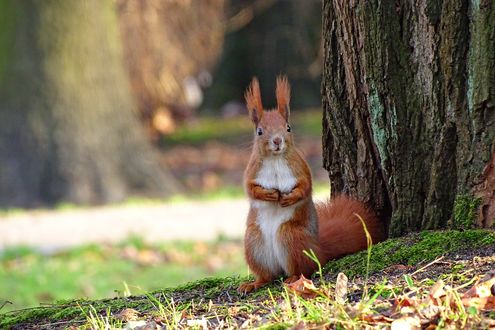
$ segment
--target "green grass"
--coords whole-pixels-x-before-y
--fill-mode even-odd
[[[173,145],[184,144],[195,145],[202,144],[208,141],[216,141],[231,142],[233,141],[242,142],[246,141],[246,137],[252,133],[253,129],[251,122],[246,113],[246,116],[235,117],[231,118],[203,117],[199,119],[181,126],[172,134],[162,138],[160,144],[164,147]],[[297,112],[291,115],[291,124],[297,136],[306,135],[317,136],[321,136],[322,126],[321,112],[317,110],[307,110],[305,111]]]
[[[41,303],[48,303],[63,299],[84,298],[95,299],[116,296],[125,290],[125,284],[135,293],[172,287],[208,276],[224,276],[238,274],[246,274],[247,269],[243,260],[241,243],[236,241],[221,241],[206,243],[180,242],[157,245],[151,245],[135,238],[116,246],[101,246],[89,245],[48,256],[24,247],[7,249],[0,256],[0,306],[4,300],[13,302],[4,306],[1,312],[35,306]]]

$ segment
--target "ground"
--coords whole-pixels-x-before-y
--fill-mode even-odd
[[[103,329],[107,326],[135,328],[139,325],[146,325],[154,329],[161,325],[170,328],[251,328],[255,327],[286,328],[294,326],[298,329],[319,327],[347,329],[361,328],[367,325],[377,328],[388,328],[392,322],[420,322],[421,327],[440,326],[454,329],[459,327],[484,328],[495,326],[494,306],[470,304],[475,298],[468,298],[467,292],[484,275],[495,268],[495,231],[470,230],[466,231],[425,232],[383,242],[366,251],[331,262],[322,269],[323,277],[318,274],[313,275],[314,288],[309,290],[310,295],[306,298],[301,297],[301,290],[292,291],[279,282],[249,295],[240,295],[236,290],[243,278],[209,278],[174,289],[154,292],[145,295],[95,301],[68,301],[53,305],[7,313],[0,317],[0,328],[23,329],[60,329],[72,327]],[[349,283],[344,286],[344,295],[340,295],[341,303],[337,302],[337,291],[342,290],[342,280],[337,280],[340,271],[348,275]],[[488,295],[494,295],[495,290],[492,285],[488,290]]]

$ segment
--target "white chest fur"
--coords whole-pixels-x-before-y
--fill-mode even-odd
[[[298,204],[293,205],[286,207],[282,207],[276,202],[271,202],[256,200],[251,200],[251,207],[255,208],[257,212],[257,223],[263,235],[264,243],[257,255],[258,262],[263,264],[275,274],[279,274],[283,271],[288,274],[287,255],[286,248],[281,244],[277,238],[277,234],[280,227],[283,223],[291,219]],[[271,157],[264,160],[256,178],[256,183],[267,189],[276,189],[283,193],[290,193],[297,183],[296,179],[286,160],[282,157]]]
[[[289,193],[293,189],[297,182],[296,178],[294,176],[292,171],[288,165],[287,160],[280,156],[276,156],[272,157],[269,157],[263,160],[261,167],[256,178],[256,183],[267,189],[276,189],[284,193]]]

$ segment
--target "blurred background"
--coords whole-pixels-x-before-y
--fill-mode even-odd
[[[278,74],[287,74],[292,85],[292,123],[297,144],[312,167],[316,192],[323,197],[328,192],[327,174],[321,168],[321,139],[320,80],[322,61],[320,1],[276,0],[63,0],[27,1],[0,0],[0,312],[71,298],[103,298],[173,286],[207,276],[247,275],[247,268],[243,261],[242,238],[248,206],[243,194],[242,175],[250,155],[252,128],[244,105],[243,92],[253,76],[260,78],[264,107],[275,106],[275,79]]]

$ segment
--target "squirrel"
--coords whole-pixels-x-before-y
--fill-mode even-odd
[[[374,244],[385,238],[383,225],[373,211],[360,201],[341,195],[325,203],[315,204],[312,198],[312,176],[309,166],[295,146],[289,122],[290,85],[286,76],[278,76],[276,83],[277,109],[267,110],[263,108],[258,79],[254,78],[245,93],[245,97],[249,114],[255,128],[254,143],[251,156],[244,174],[244,184],[250,203],[244,240],[245,259],[250,269],[255,276],[255,281],[243,283],[239,286],[238,292],[245,294],[261,287],[282,276],[287,276],[286,283],[291,283],[303,275],[310,278],[318,265],[303,252],[312,250],[322,266],[329,261],[367,248],[367,240],[361,219],[364,221]]]

